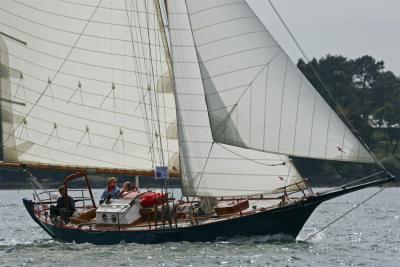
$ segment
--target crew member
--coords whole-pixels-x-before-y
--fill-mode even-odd
[[[100,203],[101,204],[105,202],[108,203],[110,199],[116,199],[120,198],[120,188],[118,188],[117,183],[117,179],[114,177],[110,177],[108,180],[108,184],[101,196]]]

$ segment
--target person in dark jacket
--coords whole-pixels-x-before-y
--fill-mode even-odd
[[[68,196],[67,192],[64,186],[59,187],[59,192],[61,196],[57,199],[57,203],[56,206],[51,206],[50,209],[50,217],[53,217],[60,216],[61,218],[64,222],[68,222],[70,217],[72,216],[76,209],[75,208],[75,203],[72,197]]]

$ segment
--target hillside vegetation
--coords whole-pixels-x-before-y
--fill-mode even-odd
[[[390,71],[385,70],[384,61],[377,61],[369,55],[354,59],[349,59],[342,56],[328,55],[318,60],[314,58],[309,64],[300,59],[297,65],[318,91],[339,115],[343,112],[355,128],[355,132],[370,148],[384,165],[395,175],[400,175],[400,78]],[[320,176],[313,180],[318,184],[330,184],[336,180],[344,180],[360,177],[371,173],[376,166],[353,164],[345,164],[334,162],[326,162],[315,160],[295,159],[303,176]]]

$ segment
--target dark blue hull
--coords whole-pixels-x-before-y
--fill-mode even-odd
[[[191,242],[200,241],[213,241],[217,239],[226,238],[237,236],[268,235],[283,234],[295,238],[298,234],[309,217],[319,203],[311,203],[308,205],[301,205],[273,210],[222,221],[202,225],[180,228],[172,228],[138,231],[86,231],[78,229],[71,229],[59,227],[50,224],[46,224],[36,218],[33,212],[33,203],[29,200],[23,199],[24,204],[32,218],[50,235],[55,239],[70,242],[83,243],[85,242],[97,244],[113,244],[122,242],[131,243],[153,243],[172,242],[187,241]]]
[[[102,244],[116,244],[121,242],[132,243],[152,243],[175,242],[185,241],[194,242],[214,241],[218,239],[224,239],[236,236],[244,236],[263,235],[270,236],[281,234],[291,237],[295,239],[299,233],[309,217],[318,205],[322,202],[344,194],[364,188],[371,184],[358,186],[339,190],[329,193],[310,197],[298,203],[277,208],[258,213],[221,221],[195,226],[169,229],[171,228],[137,231],[88,231],[79,229],[58,227],[50,224],[46,224],[38,219],[35,215],[33,210],[34,204],[31,200],[24,199],[23,202],[28,212],[34,221],[40,225],[49,235],[58,240],[68,242]]]

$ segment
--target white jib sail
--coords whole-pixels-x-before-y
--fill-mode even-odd
[[[20,71],[22,75],[2,75],[1,80],[1,96],[14,101],[23,102],[25,106],[2,102],[3,148],[5,161],[24,162],[92,167],[135,169],[151,169],[156,165],[167,165],[170,156],[178,152],[177,140],[166,140],[167,125],[176,119],[173,94],[162,94],[169,90],[167,83],[160,83],[162,75],[168,71],[156,13],[152,1],[94,1],[90,2],[68,1],[13,1],[5,0],[0,5],[0,31],[25,41],[27,46],[6,38],[0,48],[1,68]],[[169,166],[176,171],[180,166]]]
[[[284,186],[303,181],[286,156],[277,155],[214,142],[210,126],[209,115],[205,99],[205,93],[197,55],[193,40],[192,29],[184,0],[174,0],[167,3],[168,8],[169,28],[172,55],[175,79],[175,89],[177,112],[177,121],[181,163],[181,169],[183,184],[183,194],[187,196],[232,196],[255,195],[280,191]]]
[[[281,154],[331,160],[362,162],[374,162],[373,158],[293,63],[244,0],[186,0],[187,11],[204,87],[213,137],[215,141],[236,146]]]

